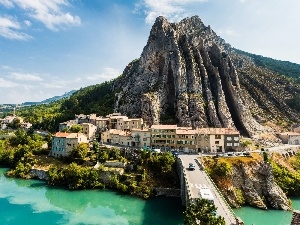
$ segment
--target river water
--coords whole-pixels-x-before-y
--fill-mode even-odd
[[[106,190],[95,190],[71,191],[58,188],[47,187],[43,181],[18,179],[8,178],[3,175],[7,169],[0,167],[0,225],[50,225],[54,224],[69,225],[183,225],[183,209],[179,198],[173,198],[157,197],[148,201]],[[245,223],[245,225],[289,225],[292,217],[292,212],[276,210],[261,210],[250,207],[243,207],[240,209],[234,209],[235,214],[241,218]],[[300,198],[292,199],[294,209],[300,209]]]
[[[290,223],[292,219],[292,212],[290,212],[279,210],[262,210],[247,206],[246,206],[239,209],[234,209],[235,214],[239,217],[244,221],[245,225],[290,225]],[[299,210],[300,208],[300,198],[292,198],[293,208],[294,209]]]
[[[133,197],[119,194],[113,191],[99,190],[71,191],[57,188],[47,187],[43,181],[18,179],[8,178],[3,175],[7,169],[0,168],[0,225],[50,225],[54,224],[71,225],[169,225],[183,225],[183,210],[180,198],[172,198],[158,197],[147,201]]]

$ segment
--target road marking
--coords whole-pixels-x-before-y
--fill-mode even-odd
[[[202,188],[210,188],[210,186],[206,184],[197,184],[199,183],[195,184],[191,183],[189,184],[192,189],[194,187],[199,189]]]

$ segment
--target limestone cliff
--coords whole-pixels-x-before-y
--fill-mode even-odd
[[[239,207],[245,204],[264,209],[270,208],[286,210],[291,210],[291,206],[286,195],[276,183],[273,176],[272,167],[269,163],[261,160],[241,160],[237,159],[229,160],[226,161],[232,170],[225,176],[213,176],[214,179],[217,185],[229,204],[233,207]],[[213,166],[215,167],[217,164],[210,162],[208,168]]]
[[[238,53],[209,27],[203,24],[199,17],[195,16],[183,20],[178,23],[169,23],[164,17],[158,17],[152,28],[148,41],[139,59],[129,64],[125,69],[121,78],[114,83],[113,88],[121,91],[116,94],[115,110],[130,116],[142,116],[148,125],[157,124],[167,118],[167,122],[177,123],[181,126],[206,127],[236,127],[242,134],[249,136],[266,128],[260,124],[271,118],[297,119],[296,115],[285,103],[284,98],[300,92],[300,88],[283,88],[288,85],[279,81],[280,76],[257,67],[251,59]],[[280,108],[285,110],[284,116]],[[284,97],[279,93],[283,90]]]
[[[292,210],[288,200],[285,194],[282,190],[276,183],[273,176],[272,171],[272,166],[268,163],[262,162],[258,162],[250,165],[241,164],[233,167],[234,169],[232,174],[230,178],[234,187],[240,190],[244,197],[246,203],[259,208],[267,209],[268,207],[277,209]],[[228,200],[235,201],[234,196],[227,195]]]

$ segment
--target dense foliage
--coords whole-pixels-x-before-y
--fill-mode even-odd
[[[8,174],[17,177],[25,178],[29,178],[28,173],[32,167],[36,162],[35,155],[39,155],[48,154],[48,150],[41,147],[45,142],[44,138],[38,135],[34,134],[30,130],[26,132],[20,129],[15,132],[15,135],[9,139],[1,140],[0,145],[0,164],[7,166],[13,169]]]
[[[298,94],[294,95],[291,99],[287,99],[286,101],[286,105],[287,104],[292,108],[297,111],[300,112],[300,94]]]
[[[276,60],[271,58],[260,56],[262,55],[257,55],[246,52],[236,49],[235,50],[236,52],[247,56],[251,57],[257,65],[271,70],[280,74],[288,77],[293,78],[299,83],[300,81],[299,77],[300,71],[300,65],[292,62]]]
[[[35,129],[39,129],[46,130],[52,132],[56,131],[58,128],[59,123],[67,120],[71,117],[60,110],[61,106],[61,105],[64,100],[59,101],[55,102],[45,105],[36,105],[19,109],[21,110],[17,112],[18,116],[21,116],[25,121],[33,124],[33,128]]]
[[[215,213],[217,209],[214,204],[212,204],[209,200],[203,199],[197,199],[192,203],[188,205],[185,212],[184,213],[184,224],[187,225],[205,224],[206,225],[225,225],[225,221],[223,217],[217,216],[216,217]]]
[[[226,161],[223,161],[215,160],[213,165],[210,167],[208,171],[210,175],[211,176],[215,179],[218,180],[218,178],[222,177],[226,177],[228,175],[232,172],[232,165]]]
[[[68,167],[62,168],[57,168],[56,166],[52,166],[48,171],[47,173],[48,177],[48,184],[51,185],[55,185],[66,186],[70,189],[86,189],[104,187],[104,185],[99,182],[99,176],[98,171],[90,167],[77,165],[76,163],[72,163],[67,166]]]
[[[300,154],[298,153],[296,157],[296,161],[293,164],[294,168],[296,172],[288,170],[288,169],[272,161],[271,162],[271,166],[272,164],[274,178],[276,182],[288,196],[299,196],[300,190],[300,166],[299,168],[300,162]]]
[[[166,187],[175,187],[178,183],[178,177],[176,171],[176,161],[174,156],[170,153],[153,153],[149,151],[140,151],[138,155],[135,156],[135,160],[132,163],[132,169],[128,169],[127,173],[122,175],[115,175],[111,177],[110,183],[110,187],[118,190],[124,193],[128,193],[132,195],[136,195],[146,199],[150,197],[154,194],[153,189],[155,187],[161,186]],[[122,154],[126,157],[126,155]]]
[[[96,113],[103,116],[113,112],[115,94],[112,90],[112,85],[115,80],[111,80],[111,81],[100,84],[95,85],[86,87],[81,89],[75,93],[68,99],[63,102],[60,109],[65,115],[69,115],[73,118],[75,114],[79,114],[82,113],[87,114]]]

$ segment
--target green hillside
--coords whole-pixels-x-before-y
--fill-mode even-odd
[[[107,82],[82,88],[66,99],[61,100],[45,105],[38,105],[24,108],[18,111],[18,115],[24,117],[26,121],[32,123],[35,129],[41,129],[48,130],[54,133],[58,128],[59,123],[72,119],[74,119],[75,114],[81,114],[79,113],[87,114],[96,113],[97,115],[104,116],[108,114],[113,112],[114,100],[115,93],[112,90],[112,85],[115,80]]]
[[[257,65],[268,69],[290,78],[294,78],[297,83],[300,83],[300,64],[298,64],[287,61],[276,60],[271,58],[260,56],[262,55],[257,55],[246,52],[236,49],[234,49],[237,53],[251,57]]]

